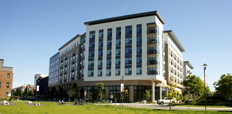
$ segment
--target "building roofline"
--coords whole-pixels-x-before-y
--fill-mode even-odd
[[[186,51],[185,50],[175,35],[172,30],[165,30],[164,33],[168,33],[172,38],[177,45],[181,51],[182,52]]]
[[[79,37],[83,34],[78,34],[75,36],[70,40],[69,41],[59,48],[59,50],[60,50],[67,45],[78,37]]]
[[[184,61],[184,63],[186,63],[191,69],[195,69],[194,68],[189,61]]]
[[[159,14],[158,11],[149,11],[151,12],[146,12],[133,14],[121,16],[108,18],[97,20],[92,21],[84,22],[85,25],[91,25],[103,23],[116,21],[130,19],[134,18],[143,17],[149,16],[156,15],[163,25],[164,24],[165,24],[164,20],[162,18]]]

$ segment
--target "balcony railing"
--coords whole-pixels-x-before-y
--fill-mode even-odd
[[[149,62],[148,60],[147,65],[156,65],[158,63],[154,60],[150,61]]]
[[[148,49],[147,54],[156,54],[158,52],[155,50],[149,50]]]
[[[148,40],[148,42],[146,43],[151,44],[156,44],[157,42],[157,40]]]
[[[157,30],[147,30],[147,34],[153,33],[157,33]]]

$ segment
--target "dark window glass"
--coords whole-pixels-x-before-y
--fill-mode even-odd
[[[132,48],[125,48],[125,55],[131,55],[132,53]]]
[[[89,38],[90,40],[95,39],[95,31],[90,31],[89,36]]]
[[[121,35],[121,28],[119,27],[117,28],[116,29],[116,37],[120,37]]]

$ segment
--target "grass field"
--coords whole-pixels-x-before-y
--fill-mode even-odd
[[[185,111],[179,110],[181,111],[176,110],[172,111],[166,110],[143,109],[139,108],[123,107],[119,106],[103,105],[98,105],[88,104],[73,106],[72,104],[68,105],[60,105],[56,102],[39,102],[44,106],[30,106],[24,103],[27,103],[25,102],[16,102],[14,103],[18,105],[10,105],[8,106],[0,105],[0,114],[231,114],[231,112],[227,112],[207,111],[191,111],[187,110]]]

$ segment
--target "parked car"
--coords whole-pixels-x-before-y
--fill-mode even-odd
[[[174,97],[173,99],[169,98],[165,98],[161,100],[157,100],[157,104],[161,105],[164,104],[173,103],[177,103],[176,99]]]

